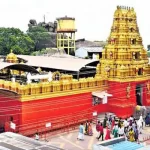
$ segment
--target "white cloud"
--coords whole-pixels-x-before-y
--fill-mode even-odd
[[[28,30],[27,29],[27,25],[30,19],[35,19],[38,21],[42,21],[44,13],[46,16],[46,21],[54,21],[58,17],[62,17],[66,15],[72,17],[76,17],[76,26],[78,30],[76,37],[79,38],[85,38],[91,40],[106,40],[109,35],[111,26],[112,25],[113,15],[117,5],[122,5],[134,7],[137,13],[138,21],[138,25],[140,29],[140,32],[143,38],[143,41],[145,46],[150,43],[150,22],[148,16],[150,14],[149,5],[149,1],[147,0],[90,0],[36,0],[0,0],[0,27],[17,27],[24,31]]]

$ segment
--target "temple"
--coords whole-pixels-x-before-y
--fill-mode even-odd
[[[134,106],[139,105],[149,105],[149,78],[150,68],[148,64],[147,52],[144,48],[142,43],[142,39],[140,35],[139,30],[137,23],[137,19],[136,14],[133,8],[124,7],[118,6],[114,14],[113,24],[112,25],[110,34],[108,38],[108,43],[105,47],[102,54],[102,58],[97,68],[97,76],[99,76],[107,78],[108,84],[108,91],[113,94],[113,97],[110,97],[108,104],[109,110],[115,113],[120,116],[124,116],[132,114]]]
[[[150,83],[149,79],[150,73],[150,67],[148,63],[147,52],[144,48],[137,24],[136,14],[133,8],[123,7],[118,6],[114,14],[113,23],[107,44],[102,52],[102,56],[96,68],[96,75],[90,74],[80,78],[79,74],[76,76],[79,78],[74,78],[74,75],[70,73],[66,74],[58,71],[54,71],[49,65],[52,64],[58,68],[60,65],[64,65],[63,70],[69,70],[68,65],[76,71],[80,72],[79,68],[84,68],[86,70],[92,62],[92,60],[59,58],[55,59],[51,57],[39,56],[28,56],[16,55],[12,52],[5,57],[1,57],[0,72],[0,103],[1,115],[0,119],[1,121],[0,125],[5,127],[5,131],[9,131],[11,127],[10,122],[15,124],[14,130],[25,135],[34,134],[37,129],[41,132],[45,132],[48,130],[60,129],[64,127],[74,125],[87,120],[91,120],[98,114],[104,112],[113,112],[119,117],[125,118],[133,114],[136,105],[142,105],[146,106],[150,104]],[[52,61],[59,61],[59,66]]]

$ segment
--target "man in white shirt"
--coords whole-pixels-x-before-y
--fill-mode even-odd
[[[123,124],[125,128],[128,127],[129,123],[128,123],[127,119],[125,119]]]
[[[118,128],[119,137],[123,136],[124,134],[124,127],[122,126]]]
[[[142,128],[143,128],[144,122],[142,114],[140,116],[140,120],[142,124]]]

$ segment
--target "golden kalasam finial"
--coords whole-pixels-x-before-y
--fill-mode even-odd
[[[11,48],[10,52],[13,53],[13,50]]]

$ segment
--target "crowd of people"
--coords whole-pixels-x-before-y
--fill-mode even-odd
[[[121,137],[121,136],[125,136],[127,140],[131,141],[131,142],[135,141],[139,143],[139,134],[142,133],[143,123],[144,125],[144,120],[142,114],[139,119],[140,120],[137,120],[132,116],[129,118],[124,119],[124,120],[120,118],[119,120],[116,120],[116,118],[111,116],[111,114],[108,118],[106,113],[104,119],[103,124],[98,121],[97,126],[96,124],[96,129],[99,136],[97,136],[98,141],[99,140],[101,136],[101,131],[103,135],[103,132],[101,130],[102,127],[107,129],[106,130],[105,140],[110,139],[111,137],[110,135],[112,134],[114,138]],[[102,135],[102,140],[104,140],[103,137]]]
[[[79,127],[79,133],[77,139],[80,140],[84,140],[84,135],[87,135],[92,136],[93,134],[92,122],[86,121],[85,126],[85,128],[82,122]]]
[[[111,116],[110,114],[108,117],[106,113],[103,121],[102,122],[98,121],[96,125],[97,136],[96,134],[97,141],[98,140],[107,140],[113,138],[115,138],[123,136],[128,140],[132,142],[135,141],[138,143],[139,143],[139,135],[140,133],[141,135],[144,124],[144,120],[142,115],[141,114],[138,120],[137,120],[132,116],[128,118],[124,119],[116,119],[116,118]],[[92,124],[92,123],[87,121],[84,126],[82,122],[79,128],[78,140],[84,140],[84,135],[88,135],[91,136],[93,135]],[[146,120],[150,119],[150,114],[148,114],[145,119],[145,123],[146,125]],[[104,134],[104,128],[105,130],[105,137]]]

